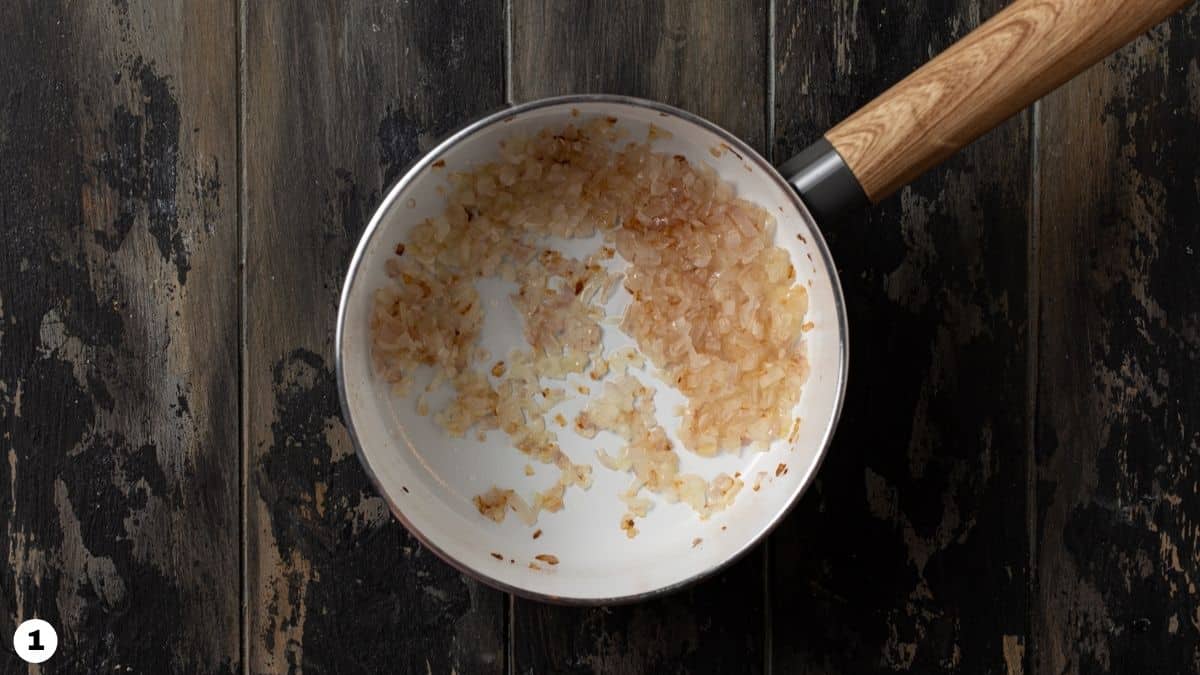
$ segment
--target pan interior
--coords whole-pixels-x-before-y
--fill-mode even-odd
[[[415,166],[393,189],[364,234],[344,291],[338,329],[339,376],[347,419],[362,461],[394,513],[429,547],[453,564],[490,584],[530,596],[584,602],[617,601],[646,596],[702,576],[738,556],[764,535],[807,485],[823,454],[840,406],[846,364],[844,319],[838,283],[822,239],[791,190],[765,162],[737,139],[696,118],[653,104],[624,99],[585,97],[532,104],[485,120],[446,141]],[[369,323],[373,290],[388,283],[383,264],[414,224],[443,211],[447,171],[464,170],[497,157],[500,141],[514,134],[530,134],[595,116],[615,116],[633,139],[645,139],[651,124],[670,135],[654,142],[654,149],[710,165],[744,197],[771,211],[777,219],[776,244],[788,250],[800,282],[809,286],[811,331],[805,334],[805,349],[813,370],[794,413],[803,420],[794,444],[779,440],[768,450],[701,458],[679,447],[681,470],[706,477],[740,472],[747,484],[731,507],[703,521],[687,506],[658,500],[647,518],[638,520],[639,536],[629,539],[618,525],[626,509],[616,496],[629,485],[630,475],[607,470],[594,460],[597,447],[616,452],[620,441],[604,432],[588,440],[567,429],[558,430],[559,444],[572,461],[594,466],[591,490],[567,489],[563,511],[540,514],[537,526],[528,527],[512,516],[499,525],[479,515],[471,498],[495,486],[510,487],[527,496],[554,483],[558,469],[537,464],[511,447],[506,435],[493,431],[484,442],[449,438],[432,418],[416,414],[417,386],[408,398],[396,398],[371,370]],[[497,356],[524,345],[519,318],[506,299],[511,288],[496,279],[476,282],[487,310],[481,346]],[[659,391],[656,401],[660,422],[673,437],[679,419],[672,412],[683,397],[654,377],[650,368],[638,375]],[[605,326],[605,351],[632,342],[615,328]],[[596,242],[570,242],[558,247],[575,256]],[[569,421],[583,404],[571,399],[559,408]],[[525,465],[532,465],[537,472],[527,477]],[[559,563],[544,564],[548,554]]]

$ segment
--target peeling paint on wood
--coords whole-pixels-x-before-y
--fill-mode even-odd
[[[503,104],[502,17],[499,4],[466,2],[380,3],[245,3],[246,52],[244,142],[246,185],[246,415],[249,444],[247,657],[251,672],[501,672],[505,664],[505,596],[468,580],[419,545],[390,514],[367,480],[341,419],[334,375],[332,329],[343,275],[355,242],[384,192],[410,162],[452,128]]]
[[[1037,417],[1037,532],[1039,592],[1035,608],[1035,671],[1056,673],[1183,672],[1200,670],[1200,594],[1200,545],[1195,524],[1200,517],[1200,498],[1194,473],[1200,453],[1200,267],[1197,257],[1200,210],[1200,81],[1197,77],[1200,40],[1200,8],[1193,6],[1048,98],[1042,109],[1042,150],[1039,376]]]
[[[1005,668],[1006,675],[1023,675],[1025,658],[1024,659],[1025,649],[1021,636],[1011,635],[1004,635],[1002,645]]]
[[[1005,635],[1024,639],[1027,615],[1028,553],[1026,526],[1027,209],[1030,186],[1028,119],[1021,115],[867,213],[825,229],[845,289],[849,314],[852,361],[849,389],[838,434],[812,489],[772,538],[773,663],[777,672],[944,672],[1005,673],[1008,665]],[[814,3],[791,0],[776,3],[774,159],[785,159],[1007,3],[975,0],[908,4],[863,0]]]
[[[173,2],[145,3],[7,3],[0,10],[0,84],[0,220],[5,235],[0,263],[0,437],[0,529],[6,534],[5,569],[0,575],[0,632],[7,642],[17,623],[37,615],[58,627],[59,652],[40,672],[152,671],[231,672],[239,668],[238,621],[236,217],[232,187],[218,168],[236,164],[234,56],[232,6]],[[0,659],[3,672],[26,669],[7,648]]]

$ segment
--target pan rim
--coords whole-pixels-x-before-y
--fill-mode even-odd
[[[757,151],[735,135],[705,118],[663,103],[629,96],[608,94],[577,94],[538,99],[490,113],[460,128],[421,156],[390,189],[375,211],[359,239],[347,270],[339,300],[334,339],[334,358],[338,392],[343,418],[357,457],[375,491],[387,504],[390,512],[418,541],[450,566],[472,579],[498,590],[526,599],[567,606],[595,606],[629,604],[667,595],[707,579],[728,568],[758,546],[792,511],[813,482],[828,452],[842,412],[847,385],[849,353],[848,322],[842,286],[831,254],[816,221],[791,184]],[[681,580],[648,591],[608,597],[568,597],[546,594],[508,584],[462,562],[445,552],[407,518],[398,504],[384,488],[367,458],[355,428],[354,415],[348,399],[343,352],[343,341],[347,308],[366,251],[380,229],[384,216],[412,181],[438,157],[483,129],[521,114],[548,107],[589,103],[617,104],[665,113],[692,123],[719,136],[732,147],[736,148],[790,196],[794,205],[810,227],[822,263],[830,279],[837,319],[839,359],[834,410],[822,432],[820,446],[806,474],[778,511],[736,550],[721,562]]]

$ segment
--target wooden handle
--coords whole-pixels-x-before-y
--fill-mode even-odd
[[[839,153],[872,202],[878,202],[992,128],[1188,4],[1191,0],[1019,0],[829,131],[825,137]]]

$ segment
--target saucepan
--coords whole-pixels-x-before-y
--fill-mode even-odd
[[[1187,0],[1019,0],[831,130],[777,170],[742,140],[698,116],[659,103],[612,95],[579,95],[533,101],[492,114],[456,132],[414,164],[387,195],[363,234],[346,276],[336,327],[336,365],[345,420],[366,473],[393,513],[421,543],[459,570],[499,589],[546,601],[580,604],[624,603],[667,593],[716,572],[752,548],[790,511],[812,481],[834,433],[846,388],[849,359],[846,314],[836,268],[819,229],[850,211],[879,201],[988,130],[1185,5]],[[587,489],[572,488],[563,495],[563,508],[541,513],[535,525],[519,518],[485,518],[478,497],[501,485],[529,494],[554,482],[559,469],[534,463],[501,432],[455,439],[432,420],[420,387],[400,394],[378,372],[372,357],[371,321],[376,291],[392,282],[387,268],[417,224],[437,216],[447,207],[447,176],[497,159],[504,141],[597,118],[609,119],[631,139],[655,137],[654,150],[710,167],[742,197],[773,214],[775,245],[785,250],[809,297],[802,348],[810,368],[794,411],[799,426],[767,447],[702,456],[680,450],[680,469],[705,477],[736,476],[744,487],[728,507],[702,518],[685,504],[656,501],[631,535],[618,494],[628,486],[628,475],[596,466]],[[523,341],[520,321],[505,307],[512,285],[480,278],[478,292],[488,311],[478,347],[502,355]],[[570,462],[593,465],[598,440],[559,429],[557,442]],[[678,425],[667,386],[657,413],[671,434]],[[603,346],[614,349],[629,341],[618,330],[604,328]],[[561,414],[568,419],[586,404],[567,397]],[[424,302],[454,312],[452,298],[428,297]]]

